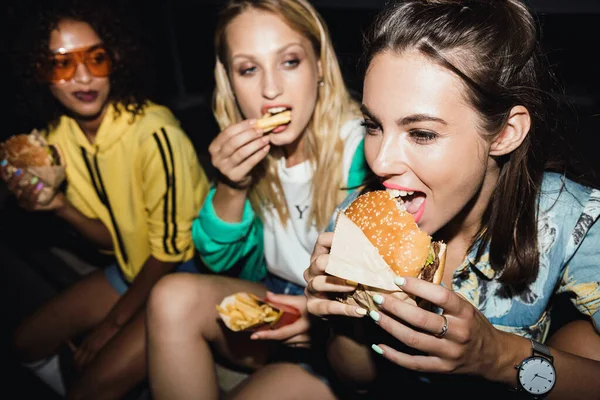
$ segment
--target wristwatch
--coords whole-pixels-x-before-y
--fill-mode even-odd
[[[514,366],[517,370],[517,379],[520,391],[524,391],[530,394],[535,398],[541,398],[550,392],[556,383],[556,372],[553,363],[553,358],[548,347],[531,339],[532,347],[532,355],[522,361],[520,365]]]

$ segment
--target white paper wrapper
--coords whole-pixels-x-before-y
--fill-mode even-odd
[[[343,213],[339,213],[336,222],[333,240],[328,263],[325,272],[340,278],[356,282],[373,289],[379,289],[390,292],[401,291],[393,281],[396,276],[393,271],[387,264],[359,227],[355,224]]]
[[[42,205],[48,204],[54,196],[57,190],[65,179],[65,168],[63,164],[59,166],[37,167],[30,167],[22,168],[24,174],[20,182],[19,186],[26,187],[30,184],[31,178],[36,177],[42,182],[44,186],[41,190],[38,199],[38,203]],[[17,169],[11,165],[7,165],[7,171],[12,174]]]

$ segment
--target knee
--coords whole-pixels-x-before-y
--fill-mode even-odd
[[[180,328],[190,321],[191,317],[198,312],[199,303],[198,298],[198,286],[194,279],[186,274],[170,274],[161,279],[153,288],[150,293],[147,306],[147,318],[149,326],[159,325],[164,327],[173,326]]]

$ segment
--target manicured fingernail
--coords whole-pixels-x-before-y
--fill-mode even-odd
[[[37,191],[41,190],[43,187],[44,186],[42,182],[38,182],[35,188],[36,192]]]
[[[259,338],[260,337],[256,334],[252,334],[250,337],[250,339],[255,340]]]
[[[22,174],[22,170],[21,169],[17,169],[14,173],[15,176],[20,176]]]
[[[367,314],[367,310],[366,310],[362,308],[356,308],[355,311],[358,315],[365,316]]]
[[[369,316],[376,322],[377,322],[380,320],[380,316],[381,317],[379,312],[372,310],[369,312]]]
[[[358,286],[358,283],[351,280],[345,280],[345,284],[349,286]]]
[[[394,283],[398,286],[400,287],[404,285],[406,281],[405,278],[401,277],[402,276],[398,276],[394,278]]]
[[[8,162],[6,159],[2,159],[4,160],[0,161],[0,166],[4,167],[5,166],[9,163]]]
[[[373,350],[377,353],[381,355],[383,354],[383,349],[378,346],[379,345],[374,344],[371,346],[372,350]]]
[[[249,125],[253,125],[255,124],[257,120],[255,119],[249,119],[248,122]]]
[[[384,300],[383,296],[379,295],[380,294],[376,294],[372,296],[373,301],[377,304],[379,305],[383,304]]]
[[[38,178],[34,176],[31,180],[30,183],[32,185],[36,184],[39,180]]]

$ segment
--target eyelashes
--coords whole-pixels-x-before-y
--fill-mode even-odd
[[[291,70],[295,69],[302,63],[302,59],[299,57],[295,57],[289,58],[281,62],[282,68],[285,70]],[[259,67],[255,65],[247,66],[249,64],[246,64],[237,69],[239,76],[250,76],[254,74],[258,71]]]
[[[376,133],[380,128],[378,125],[373,122],[369,120],[363,119],[365,120],[361,121],[360,125],[364,127],[367,134],[372,135]]]
[[[429,130],[419,129],[412,129],[408,131],[408,133],[411,140],[418,144],[429,144],[434,142],[438,139],[439,135],[435,132]],[[363,119],[360,124],[364,127],[367,135],[374,136],[383,133],[381,126],[373,121],[368,119]]]

